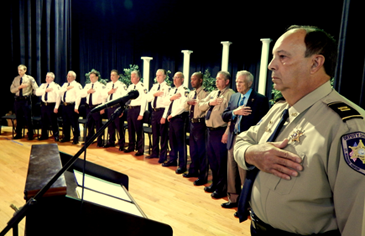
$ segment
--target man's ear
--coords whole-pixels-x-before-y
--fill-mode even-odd
[[[323,68],[324,63],[325,61],[325,57],[323,55],[317,54],[318,55],[313,55],[312,58],[312,62],[311,73],[313,74],[317,72],[318,72],[319,69]]]

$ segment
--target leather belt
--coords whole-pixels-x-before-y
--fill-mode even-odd
[[[218,128],[211,127],[207,127],[207,129],[211,131],[223,129],[226,129],[226,127],[216,127]]]
[[[140,108],[140,106],[128,106],[129,109],[133,109]]]
[[[263,233],[265,233],[265,235],[271,235],[290,236],[301,236],[298,234],[292,233],[278,229],[273,228],[271,225],[267,224],[258,218],[252,210],[248,211],[250,212],[251,220],[252,227],[255,228],[258,234]],[[324,233],[315,234],[311,234],[311,235],[316,236],[316,235],[321,236],[339,236],[341,235],[339,231],[340,230],[332,230]]]
[[[87,104],[88,108],[92,109],[100,105],[100,104],[95,105],[91,105],[91,106]]]
[[[41,104],[46,106],[50,105],[54,105],[57,103],[53,102],[43,102],[43,100]]]
[[[68,103],[66,102],[62,102],[62,103],[64,106],[75,105],[75,102]]]
[[[190,119],[191,123],[196,123],[205,122],[205,118],[192,118]]]
[[[24,101],[29,99],[31,97],[27,96],[16,96],[14,97],[15,101]]]
[[[153,111],[157,111],[164,110],[166,108],[152,108]]]

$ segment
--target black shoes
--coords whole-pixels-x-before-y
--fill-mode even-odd
[[[185,168],[178,167],[176,171],[176,174],[181,174],[187,171],[187,169]]]
[[[228,208],[226,209],[237,207],[238,205],[238,204],[236,201],[235,203],[229,202],[225,202],[227,203],[223,203],[220,205],[224,208]]]
[[[21,135],[17,135],[12,138],[13,139],[21,139],[23,137]]]
[[[124,152],[126,153],[133,152],[135,150],[129,149],[125,149]]]
[[[207,185],[204,189],[204,191],[211,193],[213,193],[214,192],[216,187],[212,185],[208,186]]]
[[[150,155],[151,156],[147,156],[144,158],[149,159],[158,158],[158,156],[154,156]]]
[[[74,139],[72,143],[72,144],[76,144],[74,145],[78,144],[78,140],[76,140]],[[62,142],[62,141],[61,140],[61,142]]]
[[[60,142],[62,143],[69,142],[70,142],[70,139],[62,139]]]
[[[47,140],[49,138],[47,137],[42,137],[42,136],[37,139],[39,140],[41,141],[42,140]]]
[[[195,177],[199,177],[198,174],[192,173],[188,172],[190,173],[187,173],[183,174],[183,177],[188,178]]]
[[[142,152],[138,152],[134,154],[136,155],[134,156],[141,156],[145,154]]]
[[[167,162],[162,164],[163,167],[176,166],[177,166],[177,162],[175,161],[169,161]]]
[[[223,192],[215,191],[211,194],[211,197],[215,199],[219,199],[227,196],[227,194]]]
[[[207,182],[207,180],[198,179],[194,181],[194,185],[196,186],[200,186],[206,184]]]
[[[111,143],[107,143],[107,144],[103,146],[104,148],[115,147],[115,144]]]

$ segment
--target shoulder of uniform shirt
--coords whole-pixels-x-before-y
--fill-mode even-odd
[[[328,96],[324,99],[322,100],[324,104],[337,114],[342,121],[345,122],[348,120],[353,119],[364,119],[365,113],[365,111],[361,108],[355,104],[340,95],[336,93],[337,94],[331,94],[334,96]]]

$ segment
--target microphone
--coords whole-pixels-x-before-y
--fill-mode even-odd
[[[139,96],[139,92],[136,90],[132,90],[134,91],[130,91],[127,95],[122,97],[108,102],[100,105],[96,107],[89,112],[93,113],[98,112],[98,111],[106,109],[112,106],[118,105],[119,103],[119,106],[124,106],[130,99],[134,99],[138,97]]]

